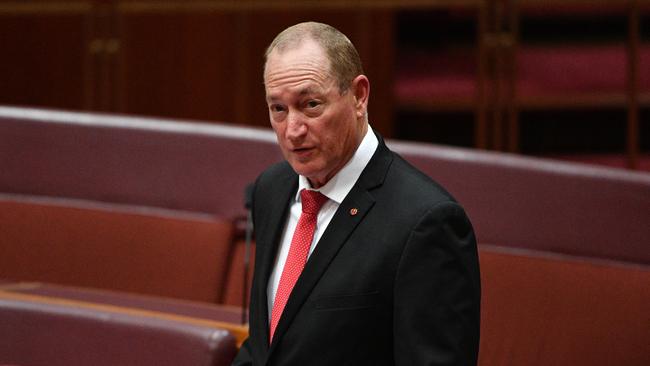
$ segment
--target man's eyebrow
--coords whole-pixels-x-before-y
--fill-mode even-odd
[[[311,86],[309,86],[299,91],[299,95],[303,96],[306,95],[315,94],[319,94],[320,92],[320,90]]]
[[[308,95],[314,95],[314,94],[318,95],[323,94],[323,92],[321,88],[319,88],[311,86],[307,86],[298,91],[298,95],[302,97]],[[280,100],[281,98],[280,96],[273,94],[269,95],[268,93],[266,96],[266,101],[269,102],[274,102]]]

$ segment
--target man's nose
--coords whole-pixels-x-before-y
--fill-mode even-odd
[[[306,134],[308,129],[305,121],[300,114],[294,111],[290,111],[287,117],[287,138],[292,141],[298,141],[302,139]]]

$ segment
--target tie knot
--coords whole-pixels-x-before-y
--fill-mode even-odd
[[[303,189],[300,193],[301,197],[302,207],[302,212],[310,214],[317,214],[322,206],[328,199],[325,195],[317,191]]]

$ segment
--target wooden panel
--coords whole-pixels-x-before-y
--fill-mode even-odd
[[[133,114],[232,122],[265,127],[269,125],[262,82],[263,52],[274,36],[288,26],[307,20],[321,21],[333,25],[349,36],[358,48],[371,83],[370,120],[374,127],[388,137],[392,135],[392,105],[393,11],[388,7],[300,6],[291,9],[287,4],[274,6],[229,6],[225,3],[145,2],[117,2],[57,3],[57,7],[39,2],[23,3],[20,9],[3,15],[0,27],[2,44],[12,51],[1,74],[4,84],[0,96],[0,103],[111,111]],[[10,8],[2,4],[0,14]],[[66,13],[66,4],[73,9]]]
[[[239,17],[229,11],[181,12],[152,11],[148,12],[131,12],[129,8],[118,8],[116,30],[121,43],[118,57],[116,110],[125,113],[226,121],[231,122],[236,120],[235,109],[235,92],[240,86],[237,77],[240,66],[235,56],[239,39],[236,31]]]
[[[391,136],[392,128],[392,14],[388,9],[368,10],[338,8],[310,8],[288,9],[284,7],[271,9],[265,8],[252,10],[215,6],[163,6],[157,3],[144,7],[126,3],[118,7],[117,35],[121,40],[117,110],[128,113],[214,120],[265,127],[269,126],[264,94],[262,72],[264,51],[275,35],[290,25],[309,20],[321,21],[335,26],[350,37],[359,50],[372,86],[370,112],[372,125],[387,136]]]
[[[92,31],[92,7],[90,2],[24,3],[10,2],[0,3],[0,44],[2,48],[2,68],[0,68],[0,104],[42,106],[71,109],[82,109],[90,107],[90,92],[92,88],[91,66],[87,49]]]

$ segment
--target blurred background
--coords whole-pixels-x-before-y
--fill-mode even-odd
[[[273,37],[284,28],[300,21],[313,20],[329,23],[348,35],[358,48],[371,83],[370,121],[385,137],[510,152],[650,171],[650,0],[504,0],[306,1],[179,1],[0,1],[0,42],[3,52],[0,74],[0,105],[27,106],[177,118],[255,126],[269,126],[262,83],[262,53]]]
[[[447,188],[463,204],[477,233],[482,277],[480,365],[547,366],[650,366],[650,250],[650,0],[364,0],[62,1],[0,1],[0,365],[63,366],[102,366],[229,365],[248,331],[246,311],[255,251],[244,205],[244,189],[267,166],[283,159],[268,122],[262,79],[263,51],[280,30],[307,19],[329,23],[348,35],[358,48],[371,83],[370,122],[385,137],[419,142],[388,141],[390,148]],[[575,161],[624,169],[605,168],[559,161]]]

